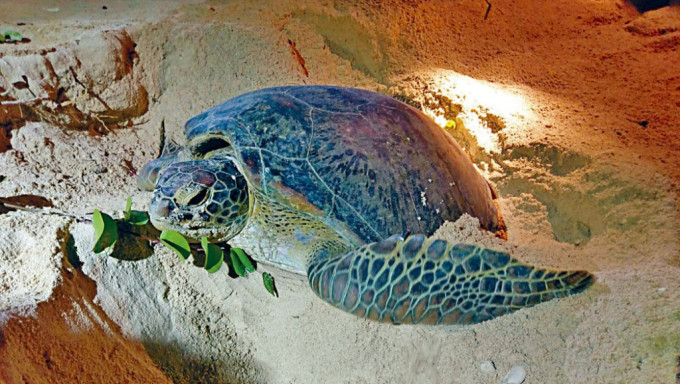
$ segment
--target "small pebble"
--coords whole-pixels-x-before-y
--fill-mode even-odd
[[[526,377],[526,372],[523,366],[515,366],[509,371],[503,380],[501,384],[519,384],[523,383]]]
[[[490,373],[494,372],[496,368],[494,363],[490,360],[489,360],[482,362],[480,366],[481,370],[485,373]]]
[[[60,11],[60,8],[56,7],[52,8],[47,8],[45,9],[48,13],[49,12],[55,13]]]

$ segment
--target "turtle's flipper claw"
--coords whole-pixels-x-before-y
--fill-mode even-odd
[[[581,292],[593,283],[594,277],[586,271],[553,271],[526,265],[511,258],[508,254],[468,245],[452,245],[442,240],[428,239],[420,235],[412,235],[406,241],[394,236],[382,241],[364,246],[347,254],[329,258],[313,258],[309,265],[308,274],[311,287],[322,298],[333,305],[356,315],[380,321],[396,323],[452,324],[469,324],[482,322],[525,307],[529,307],[548,300]]]

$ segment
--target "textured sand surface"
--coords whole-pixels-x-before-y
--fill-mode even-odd
[[[129,195],[135,208],[144,209],[151,195],[137,190],[133,173],[159,154],[162,120],[166,137],[180,140],[183,122],[208,107],[249,90],[282,84],[335,84],[377,90],[420,105],[437,123],[457,122],[452,132],[493,186],[509,233],[507,242],[480,231],[473,217],[446,224],[436,234],[442,238],[506,250],[526,262],[564,269],[586,269],[595,273],[599,282],[584,294],[544,304],[477,325],[466,327],[391,326],[364,321],[334,309],[317,299],[302,278],[261,266],[276,277],[280,298],[271,297],[261,285],[260,271],[246,279],[231,279],[224,272],[212,275],[181,261],[167,249],[156,245],[155,253],[134,261],[92,254],[93,233],[90,225],[56,213],[20,212],[0,214],[0,383],[100,382],[313,383],[500,383],[513,366],[524,366],[527,383],[673,383],[680,343],[680,55],[680,8],[665,8],[640,15],[623,1],[572,1],[494,0],[487,20],[485,1],[370,1],[276,0],[253,2],[147,1],[48,1],[0,3],[0,29],[18,29],[31,43],[0,45],[0,176],[0,196],[35,195],[49,199],[57,209],[81,217],[96,208],[109,212],[122,210]]]

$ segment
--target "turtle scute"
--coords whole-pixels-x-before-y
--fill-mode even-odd
[[[313,215],[339,230],[347,228],[364,242],[376,242],[393,234],[411,231],[430,235],[445,221],[454,221],[466,213],[478,218],[483,228],[493,231],[498,229],[498,214],[488,185],[456,142],[443,130],[421,112],[408,105],[383,94],[360,89],[320,85],[268,88],[246,93],[216,106],[190,120],[184,129],[189,143],[206,142],[205,146],[212,147],[214,138],[222,138],[230,147],[251,187],[261,194],[278,202]],[[202,154],[210,149],[193,150]]]

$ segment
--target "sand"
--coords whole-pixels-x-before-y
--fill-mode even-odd
[[[485,1],[450,2],[281,0],[250,2],[155,1],[45,1],[0,3],[0,29],[17,29],[31,43],[0,44],[0,176],[0,196],[35,195],[49,199],[55,208],[40,211],[0,213],[0,383],[112,382],[243,383],[500,383],[512,367],[524,367],[527,383],[672,383],[680,350],[680,112],[680,9],[668,7],[642,14],[620,0],[550,2],[494,0],[487,19]],[[437,237],[505,250],[529,263],[565,269],[588,269],[597,275],[597,284],[581,295],[550,302],[471,327],[393,326],[368,322],[336,310],[316,298],[302,278],[263,266],[247,279],[231,279],[224,272],[211,275],[182,261],[162,246],[137,257],[92,253],[92,226],[61,213],[83,218],[95,208],[109,213],[122,210],[128,195],[137,209],[144,209],[151,194],[136,190],[134,172],[159,154],[164,120],[165,137],[181,140],[181,127],[188,118],[217,103],[252,89],[285,84],[336,84],[377,90],[417,104],[444,127],[450,119],[458,124],[451,131],[498,193],[498,203],[508,228],[507,242],[479,230],[475,218],[467,217],[440,227]],[[260,283],[262,270],[275,275],[280,297],[271,297]]]

